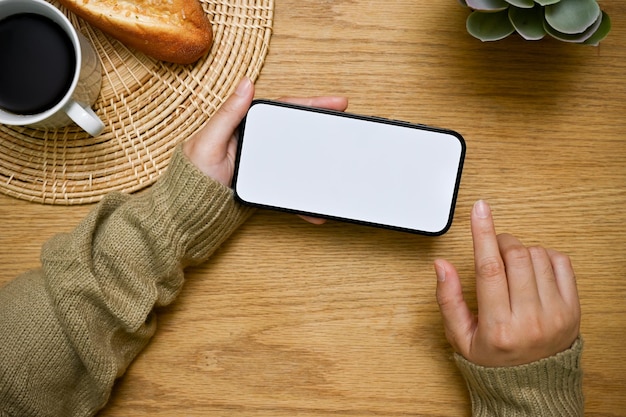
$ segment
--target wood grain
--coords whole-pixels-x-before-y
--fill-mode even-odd
[[[102,416],[429,416],[470,416],[469,399],[451,358],[434,297],[435,281],[431,261],[442,256],[456,263],[462,273],[468,298],[473,302],[472,254],[468,215],[474,200],[486,197],[492,204],[499,230],[514,233],[528,244],[541,244],[569,253],[575,266],[583,310],[586,416],[626,416],[626,363],[622,356],[626,321],[626,2],[599,2],[613,20],[613,33],[597,48],[566,44],[551,40],[525,42],[516,37],[485,45],[467,35],[463,24],[468,12],[453,1],[282,0],[276,3],[275,30],[267,60],[257,85],[257,97],[336,94],[350,97],[350,111],[451,128],[463,134],[469,146],[454,226],[442,237],[430,238],[334,222],[317,227],[285,214],[258,211],[206,264],[189,271],[187,284],[175,304],[160,311],[158,334],[119,382]],[[0,238],[1,282],[6,282],[25,268],[37,267],[39,246],[54,233],[71,229],[91,207],[56,207],[35,205],[0,195],[0,214],[4,225]]]

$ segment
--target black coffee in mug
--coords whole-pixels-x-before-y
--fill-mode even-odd
[[[75,73],[76,57],[71,39],[58,24],[46,17],[31,13],[20,13],[3,18],[0,22],[0,108],[12,113],[27,115],[39,113],[51,108],[62,99],[70,88]]]

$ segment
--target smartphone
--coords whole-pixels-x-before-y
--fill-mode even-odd
[[[394,120],[302,106],[267,100],[255,100],[241,123],[233,184],[236,199],[246,205],[362,224],[428,235],[441,235],[451,227],[466,148],[463,136],[454,131]]]

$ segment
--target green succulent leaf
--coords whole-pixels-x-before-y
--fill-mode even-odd
[[[468,16],[466,24],[467,30],[470,34],[484,42],[487,41],[495,41],[503,39],[512,34],[515,30],[508,17],[508,10],[497,12],[488,12],[474,11]]]
[[[542,6],[545,6],[555,4],[560,2],[562,0],[534,0],[536,3]]]
[[[578,43],[582,43],[592,37],[592,36],[601,25],[602,17],[602,12],[597,20],[587,29],[581,33],[571,34],[563,33],[550,26],[546,20],[544,27],[547,33],[555,38],[565,42]]]
[[[535,4],[535,0],[506,0],[506,2],[514,6],[521,8],[533,8]]]
[[[591,37],[584,41],[584,44],[596,46],[607,36],[611,29],[611,21],[608,15],[604,12],[602,12],[601,23],[598,28]]]
[[[466,20],[467,31],[473,36],[484,42],[501,40],[517,31],[524,40],[540,40],[547,34],[559,40],[574,43],[581,43],[597,46],[609,33],[612,25],[608,15],[601,9],[596,0],[457,0],[460,4],[473,10]]]
[[[513,7],[509,9],[509,18],[516,31],[526,40],[540,40],[547,34],[544,28],[543,9],[541,6],[537,5],[531,9],[525,9]]]
[[[474,10],[495,12],[505,10],[509,7],[509,3],[503,0],[465,0],[468,6]]]
[[[599,6],[595,0],[561,0],[559,3],[545,7],[545,18],[549,25],[558,32],[570,35],[578,34],[584,32],[596,22],[601,17],[602,13]]]

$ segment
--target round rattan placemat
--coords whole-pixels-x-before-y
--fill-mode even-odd
[[[96,202],[111,191],[134,192],[152,184],[164,170],[176,145],[195,133],[217,109],[244,75],[256,80],[267,54],[272,30],[274,6],[272,0],[200,0],[213,25],[214,43],[208,55],[193,65],[184,66],[161,62],[131,50],[73,15],[51,0],[57,6],[67,14],[74,25],[92,42],[101,59],[103,74],[102,92],[93,108],[106,124],[104,132],[98,137],[91,137],[74,125],[52,131],[0,125],[0,192],[20,199],[47,204],[73,205]]]

